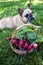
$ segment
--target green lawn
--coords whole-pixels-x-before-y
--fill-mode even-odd
[[[6,41],[6,37],[10,35],[11,37],[11,35],[14,30],[12,29],[2,29],[4,30],[0,30],[0,65],[43,65],[43,43],[38,43],[39,45],[37,52],[38,50],[37,54],[35,51],[29,54],[22,57],[22,62],[19,57],[19,56],[12,51],[10,47],[9,42]],[[0,2],[0,19],[7,16],[13,16],[17,14],[18,13],[17,9],[18,11],[18,7],[25,9],[26,9],[26,5],[29,0],[13,0],[15,1],[7,2]],[[32,2],[35,0],[30,0],[31,8],[32,9],[35,16],[35,20],[31,22],[36,25],[40,25],[42,28],[40,32],[40,34],[42,34],[43,36],[43,0],[38,0],[40,2],[37,3],[37,0],[36,0],[36,2]],[[4,0],[4,1],[5,1],[6,0]]]

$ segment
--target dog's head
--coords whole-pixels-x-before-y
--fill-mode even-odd
[[[19,15],[20,15],[23,21],[29,23],[27,22],[31,22],[34,18],[32,11],[30,7],[30,4],[28,4],[28,8],[25,10],[20,9],[22,8],[18,8]]]

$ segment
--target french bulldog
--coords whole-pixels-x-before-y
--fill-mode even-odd
[[[20,8],[18,8],[18,13],[20,13],[14,16],[5,17],[0,20],[0,29],[9,28],[17,28],[17,27],[22,25],[25,24],[29,24],[30,27],[37,27],[35,25],[31,24],[31,21],[34,20],[34,14],[33,16],[32,11],[30,7],[30,5],[29,3],[27,9],[23,10]]]

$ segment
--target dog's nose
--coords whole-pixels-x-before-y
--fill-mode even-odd
[[[34,20],[34,17],[31,17],[31,20]]]
[[[29,17],[32,19],[30,20],[34,20],[34,17],[31,13]]]

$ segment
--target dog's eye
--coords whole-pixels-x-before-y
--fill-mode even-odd
[[[26,14],[25,17],[28,17],[29,15],[30,14]]]

